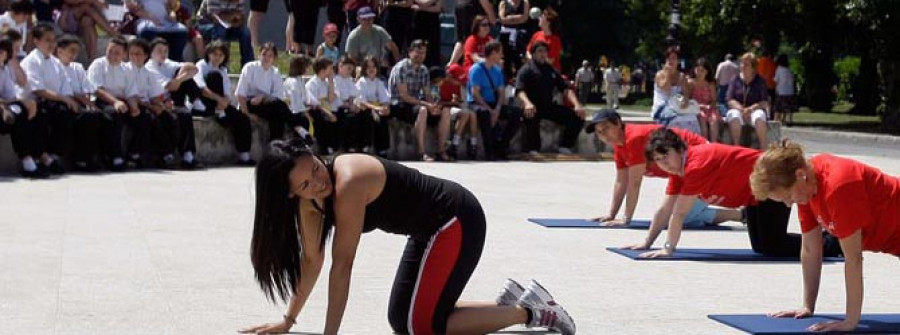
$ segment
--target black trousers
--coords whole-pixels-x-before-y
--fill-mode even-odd
[[[401,55],[405,53],[412,41],[413,31],[414,14],[412,10],[413,9],[395,6],[386,6],[382,14],[384,22],[384,27],[390,35],[393,41],[401,51]],[[430,46],[429,49],[438,47],[436,46]],[[400,60],[393,60],[395,62]]]
[[[501,108],[500,115],[497,123],[491,125],[491,118],[490,111],[479,106],[474,108],[483,141],[484,149],[488,159],[497,158],[504,158],[508,153],[510,141],[516,133],[521,125],[522,113],[518,108],[509,107]]]
[[[102,125],[106,146],[105,151],[108,157],[113,158],[125,158],[126,154],[146,156],[149,153],[151,145],[151,129],[153,120],[149,113],[143,110],[137,116],[132,116],[129,112],[121,113],[116,111],[114,107],[98,100],[97,105],[102,110],[101,114],[103,125]],[[126,143],[125,137],[127,128],[131,130],[131,140]]]
[[[782,203],[769,200],[765,200],[754,206],[747,206],[747,219],[748,233],[753,251],[767,256],[782,257],[799,257],[802,246],[802,238],[801,234],[787,233],[787,229],[790,217],[791,208],[786,206]],[[828,257],[838,256],[842,254],[839,242],[834,236],[824,233],[824,240],[823,256]]]
[[[340,110],[335,113],[338,118],[337,122],[331,122],[326,119],[325,112],[317,108],[312,108],[307,112],[312,119],[312,132],[320,153],[324,154],[328,154],[328,148],[335,150],[339,149],[340,143],[340,124],[341,120],[340,115],[342,114]],[[295,114],[294,119],[304,118],[307,118],[301,114]],[[293,121],[292,126],[303,125]],[[308,118],[306,121],[308,130]]]
[[[252,135],[251,122],[249,117],[230,104],[224,111],[225,117],[215,117],[216,121],[221,125],[231,131],[233,137],[236,150],[240,153],[249,152],[251,147]],[[217,72],[211,72],[204,77],[208,89],[220,96],[227,96],[224,92],[224,83],[222,75]],[[200,99],[206,108],[203,112],[194,111],[195,115],[206,117],[215,115],[215,109],[217,104],[214,100],[204,97],[201,94]]]
[[[573,110],[563,106],[555,105],[549,108],[538,108],[534,117],[530,118],[525,118],[525,151],[539,151],[541,147],[540,128],[540,120],[547,119],[552,121],[564,127],[560,140],[560,146],[567,148],[574,148],[576,143],[579,131],[583,128],[584,120],[577,115]]]
[[[413,39],[420,39],[428,42],[427,54],[424,63],[427,66],[435,66],[441,64],[440,55],[440,13],[419,12],[415,12],[413,37],[410,41]],[[403,46],[408,48],[408,45]]]
[[[362,109],[355,113],[352,112],[348,109],[341,107],[339,116],[340,130],[339,132],[343,147],[346,150],[354,149],[358,151],[372,143],[374,122],[371,111]]]
[[[165,111],[157,115],[153,115],[153,122],[151,127],[152,147],[154,153],[162,156],[175,153],[177,151],[181,153],[192,152],[196,152],[195,136],[193,125],[193,117],[189,110],[183,107],[178,107],[171,111]]]
[[[193,79],[185,81],[174,91],[169,92],[171,97],[173,101],[174,106],[179,107],[183,107],[186,105],[186,101],[190,101],[192,102],[196,99],[202,97],[202,91]],[[174,75],[177,76],[181,71],[181,69]],[[214,73],[220,77],[222,76],[217,73]]]
[[[399,264],[389,300],[388,313],[389,323],[396,334],[446,334],[447,321],[468,281],[477,266],[484,247],[485,235],[485,219],[483,211],[474,196],[467,196],[472,200],[465,200],[456,215],[429,238],[413,237],[409,238]]]
[[[63,157],[71,157],[76,140],[73,137],[73,131],[75,127],[75,119],[76,115],[75,111],[70,110],[67,105],[59,102],[42,99],[37,99],[38,114],[42,115],[47,120],[43,124],[45,125],[44,134],[48,140],[47,152]]]
[[[8,103],[6,108],[18,108],[20,112],[16,114],[12,124],[8,124],[0,121],[0,134],[10,134],[14,150],[20,159],[27,157],[37,158],[42,154],[46,152],[46,131],[45,118],[39,114],[30,120],[28,119],[26,109],[24,105],[18,102]]]
[[[293,42],[313,45],[315,39],[315,34],[318,22],[319,9],[322,3],[321,1],[305,0],[289,0],[291,16],[293,14],[294,21]]]
[[[269,126],[270,137],[269,141],[284,138],[285,127],[290,119],[292,113],[285,102],[279,99],[267,98],[264,101],[257,105],[253,105],[248,102],[247,104],[250,113],[257,115],[266,120]]]
[[[380,154],[384,153],[389,150],[391,143],[390,131],[389,124],[390,116],[381,116],[378,121],[373,121],[372,125],[373,131],[373,145],[376,153]]]

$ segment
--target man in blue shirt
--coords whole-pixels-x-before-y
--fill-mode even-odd
[[[467,101],[469,105],[476,113],[484,144],[486,159],[491,160],[506,160],[508,152],[509,142],[518,129],[521,121],[521,113],[510,108],[504,108],[505,93],[504,95],[505,80],[500,65],[503,56],[502,45],[496,41],[491,41],[485,47],[485,60],[475,64],[469,69],[469,80],[467,86]]]

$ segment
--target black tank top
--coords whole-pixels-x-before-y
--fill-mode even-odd
[[[380,162],[385,170],[386,178],[382,193],[366,207],[363,231],[368,232],[377,228],[385,232],[427,239],[457,214],[461,205],[477,204],[474,195],[457,183],[423,174],[418,171],[395,162],[372,156]],[[325,200],[325,210],[326,220],[333,220],[333,195]],[[334,183],[333,163],[328,165]]]
[[[518,6],[515,6],[511,1],[507,0],[500,0],[506,2],[506,15],[522,15],[526,14],[524,11],[525,7],[524,4],[524,0],[519,2]],[[512,25],[503,25],[506,27],[519,29],[527,27],[527,21],[524,23]]]

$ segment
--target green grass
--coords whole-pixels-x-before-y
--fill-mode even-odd
[[[849,130],[878,132],[881,124],[881,121],[878,116],[856,115],[847,113],[854,107],[852,103],[842,101],[835,104],[830,112],[816,111],[811,110],[807,107],[801,107],[799,111],[794,114],[794,125],[798,126],[819,127],[823,127]]]

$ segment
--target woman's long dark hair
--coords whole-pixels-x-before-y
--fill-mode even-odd
[[[300,199],[291,195],[289,175],[299,157],[311,156],[321,160],[306,141],[298,138],[284,141],[278,140],[271,143],[268,153],[260,160],[256,168],[256,198],[254,228],[251,243],[251,261],[255,271],[256,278],[263,292],[271,301],[275,301],[276,296],[285,302],[292,296],[300,276],[300,268],[302,247],[298,230],[300,219],[298,212]],[[323,226],[320,248],[324,248],[325,242],[334,218],[327,217]]]

